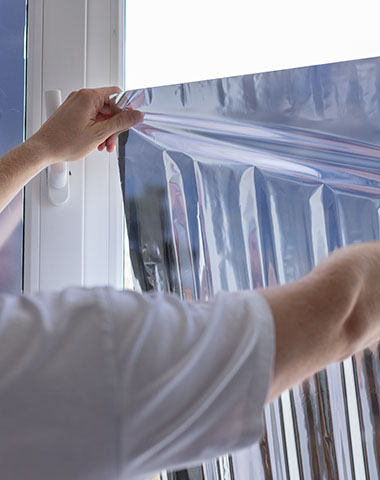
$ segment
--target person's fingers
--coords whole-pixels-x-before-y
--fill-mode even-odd
[[[67,102],[68,101],[73,98],[76,93],[78,92],[76,91],[72,91],[67,97],[65,101]]]
[[[114,144],[110,145],[112,144],[107,144],[106,147],[108,153],[113,153],[115,149],[116,145]]]
[[[108,104],[104,104],[100,111],[98,113],[106,116],[108,115],[112,115],[113,111],[112,111],[110,106]]]
[[[94,116],[106,105],[110,103],[109,95],[117,94],[121,92],[121,88],[114,86],[110,87],[105,87],[93,89],[82,89],[77,92],[75,92],[77,100],[81,102],[85,106],[88,108],[94,109]]]
[[[99,130],[99,134],[104,138],[108,138],[115,134],[118,134],[122,132],[127,130],[133,126],[143,121],[144,117],[143,113],[139,111],[130,110],[126,110],[119,113],[104,121],[96,123],[96,126]]]
[[[121,91],[122,90],[118,87],[115,86],[111,87],[105,87],[94,89],[94,91],[96,94],[96,100],[95,104],[98,111],[102,109],[105,105],[109,105],[110,101],[109,97],[114,94],[120,93]]]
[[[113,152],[116,146],[116,143],[118,136],[117,134],[114,134],[106,140],[105,145],[107,149],[108,152],[111,153]]]
[[[105,148],[108,153],[112,153],[115,149],[116,145],[117,135],[113,135],[110,137],[104,142],[97,147],[97,148],[101,153]]]
[[[104,150],[106,143],[107,142],[104,142],[97,147],[100,152]]]
[[[115,86],[110,86],[112,87],[106,87],[96,88],[95,91],[101,95],[108,97],[107,98],[107,100],[109,96],[114,94],[116,93],[120,93],[121,91],[121,89],[119,87]]]
[[[110,118],[111,118],[112,115],[110,114],[105,114],[99,113],[96,115],[95,122],[98,122],[106,120]]]

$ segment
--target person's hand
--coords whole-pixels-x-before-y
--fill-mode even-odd
[[[330,283],[336,285],[335,289],[331,288],[327,303],[329,303],[332,311],[337,304],[343,303],[346,305],[344,337],[347,342],[347,347],[343,357],[347,357],[380,342],[380,241],[356,244],[335,251],[314,270],[313,275],[322,284]]]
[[[97,148],[102,151],[105,147],[109,153],[114,150],[118,134],[143,121],[143,116],[141,112],[129,109],[122,111],[110,105],[109,96],[122,91],[117,87],[108,87],[95,89],[84,89],[72,92],[61,106],[46,122],[30,140],[33,143],[38,143],[44,154],[49,164],[64,161],[73,161],[84,157]]]
[[[282,392],[322,369],[331,363],[340,361],[365,349],[377,345],[380,339],[380,241],[353,245],[335,251],[307,275],[295,282],[280,286],[259,290],[268,302],[274,317],[276,350],[273,378],[267,401],[271,401]]]

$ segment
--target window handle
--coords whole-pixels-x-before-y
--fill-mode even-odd
[[[49,166],[47,170],[47,186],[48,198],[53,205],[58,206],[65,204],[68,200],[70,196],[68,162],[61,162]],[[49,90],[45,92],[45,96],[46,114],[48,118],[58,109],[62,102],[61,90]]]

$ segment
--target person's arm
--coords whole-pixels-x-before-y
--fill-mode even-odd
[[[63,161],[73,161],[84,157],[96,148],[112,152],[115,147],[117,135],[143,120],[143,113],[130,110],[116,112],[109,106],[109,96],[120,91],[116,86],[96,89],[86,89],[71,93],[67,99],[52,117],[42,126],[40,130],[24,143],[12,149],[0,159],[0,212],[4,209],[17,193],[37,174],[45,168],[52,164]]]
[[[0,212],[2,212],[20,190],[37,174],[49,165],[46,157],[43,152],[44,152],[43,146],[31,139],[30,140],[12,149],[0,159]]]
[[[308,275],[296,282],[287,285],[260,290],[261,295],[265,297],[273,313],[276,335],[275,363],[273,377],[267,401],[272,401],[284,390],[293,386],[330,364],[344,359],[379,341],[380,334],[380,244],[375,242],[356,245],[338,250],[331,255]]]

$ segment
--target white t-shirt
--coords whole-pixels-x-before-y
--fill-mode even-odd
[[[245,447],[259,440],[263,431],[263,408],[271,381],[274,352],[274,330],[272,314],[264,298],[255,292],[220,293],[210,302],[183,302],[174,296],[161,294],[143,295],[129,291],[120,292],[109,288],[80,289],[70,288],[61,292],[19,297],[0,295],[0,480],[89,480],[140,479],[166,468],[174,469],[199,463],[207,459]]]

